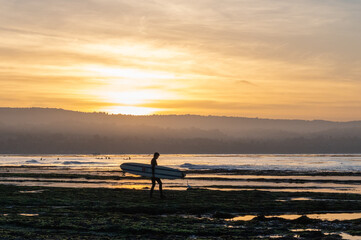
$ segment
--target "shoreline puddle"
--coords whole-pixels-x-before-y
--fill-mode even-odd
[[[275,218],[273,217],[282,218],[288,220],[294,220],[299,218],[303,216],[305,216],[311,219],[316,219],[326,221],[332,221],[337,220],[341,221],[350,220],[361,219],[361,213],[325,213],[321,214],[308,214],[304,215],[294,214],[271,215],[264,216],[266,217],[264,218]],[[248,221],[252,220],[258,216],[254,215],[243,215],[245,216],[240,216],[228,219],[225,220],[229,221]]]
[[[342,239],[347,240],[360,240],[361,238],[361,236],[359,236],[355,235],[355,236],[345,233],[340,233],[340,237],[341,235]]]
[[[46,190],[45,189],[43,190],[35,190],[23,191],[19,191],[19,193],[42,193]]]
[[[39,216],[39,214],[36,214],[22,213],[17,214],[20,216],[32,217]]]

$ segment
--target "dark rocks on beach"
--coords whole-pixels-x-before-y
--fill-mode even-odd
[[[201,239],[271,239],[271,236],[281,236],[281,239],[294,239],[294,235],[299,235],[301,239],[339,239],[337,234],[327,235],[323,233],[345,231],[357,235],[361,230],[360,220],[331,222],[316,220],[303,216],[295,220],[288,220],[275,217],[271,218],[264,216],[264,212],[280,211],[283,207],[274,200],[285,196],[291,193],[271,193],[256,191],[235,191],[231,192],[219,191],[166,191],[167,200],[154,199],[149,201],[149,191],[140,190],[114,189],[23,187],[16,186],[0,185],[1,192],[0,205],[2,209],[0,216],[0,239],[7,239],[170,239],[186,239],[190,236]],[[234,217],[233,212],[242,212],[242,214],[255,214],[259,216],[250,221],[238,221],[228,220]],[[294,206],[305,204],[301,201],[295,201]],[[23,194],[18,191],[32,191],[32,194]],[[295,232],[291,230],[301,228],[306,228]],[[320,194],[314,193],[312,197],[319,197]],[[307,227],[321,230],[306,230]],[[343,209],[348,209],[346,204]]]
[[[252,221],[256,221],[257,222],[262,221],[260,222],[264,221],[267,221],[266,217],[263,215],[259,215],[252,220]]]
[[[293,223],[300,224],[311,224],[315,222],[315,220],[311,219],[306,216],[304,216],[304,215],[300,217],[294,220],[293,221],[292,219]]]
[[[40,163],[36,160],[32,159],[33,160],[27,160],[26,163]]]
[[[233,214],[225,212],[221,212],[217,211],[212,215],[213,218],[228,219],[235,217]]]

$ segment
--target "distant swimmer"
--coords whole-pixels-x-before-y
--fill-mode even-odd
[[[161,179],[154,176],[155,172],[155,166],[157,166],[157,159],[159,158],[160,154],[157,152],[155,152],[152,161],[151,159],[152,173],[152,186],[150,192],[150,197],[152,198],[154,188],[156,184],[156,180],[157,181],[159,185],[159,189],[161,198],[165,198],[162,191],[162,184]]]

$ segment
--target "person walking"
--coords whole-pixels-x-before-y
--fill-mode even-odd
[[[152,186],[150,190],[150,198],[152,198],[155,185],[156,185],[156,182],[158,182],[159,186],[160,195],[163,200],[166,197],[163,195],[162,186],[162,182],[160,178],[155,177],[155,166],[157,166],[157,159],[159,158],[160,154],[157,152],[155,152],[153,157],[151,161],[152,171],[152,179],[151,177],[152,182]]]

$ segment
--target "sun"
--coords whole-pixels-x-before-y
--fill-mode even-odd
[[[145,107],[131,106],[115,106],[111,107],[107,107],[102,109],[101,111],[104,111],[111,114],[116,114],[135,115],[150,115],[155,113],[160,110],[158,109]]]
[[[163,110],[161,109],[152,107],[152,103],[157,101],[162,100],[168,95],[160,90],[148,89],[139,89],[141,90],[122,91],[124,90],[113,91],[115,90],[97,91],[99,101],[105,103],[105,107],[101,107],[100,111],[103,111],[114,114],[142,115],[150,115]]]

